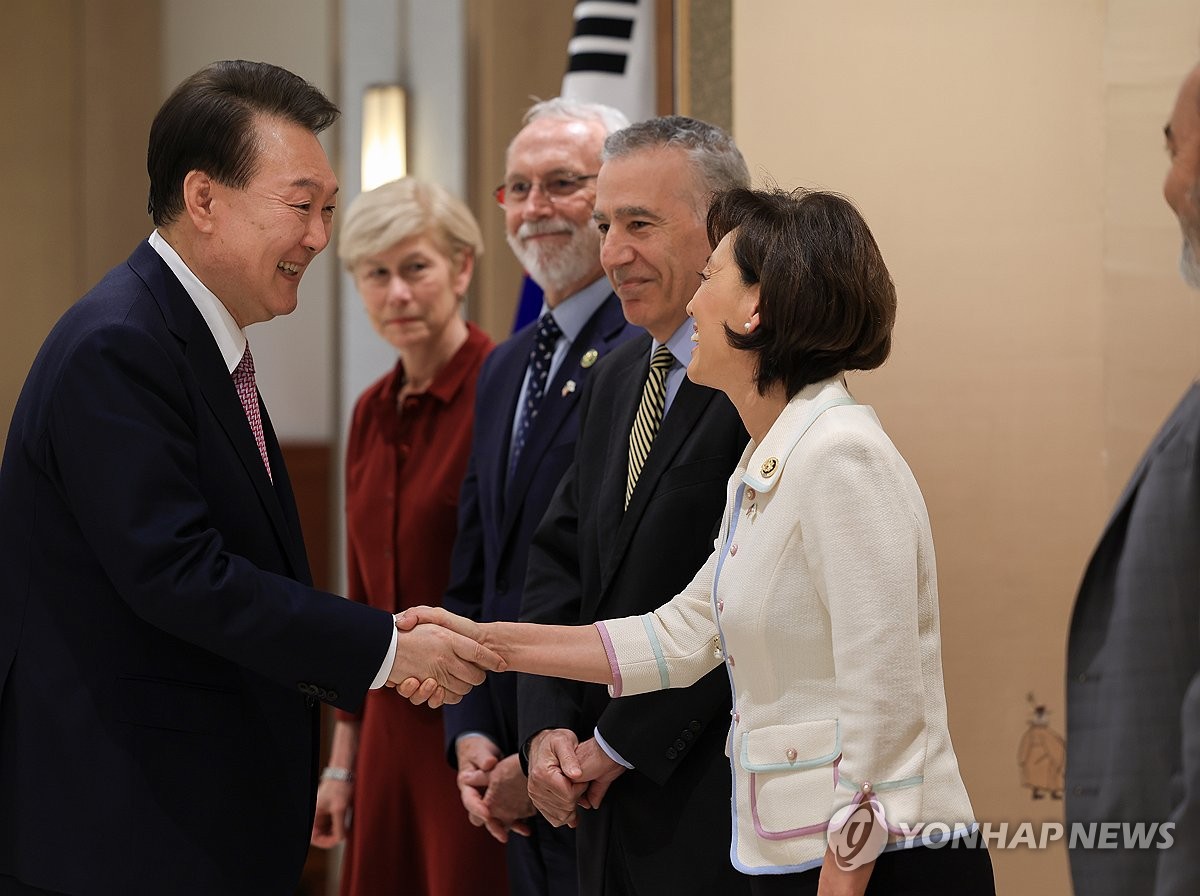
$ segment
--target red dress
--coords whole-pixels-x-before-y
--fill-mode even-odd
[[[403,378],[403,363],[364,392],[355,406],[345,462],[349,597],[392,612],[417,604],[439,605],[449,577],[451,551],[456,532],[458,495],[468,460],[477,374],[493,343],[481,330],[469,324],[469,337],[424,393],[410,396],[397,409],[397,397]],[[507,893],[503,845],[469,822],[444,750],[441,711],[413,706],[389,688],[370,691],[361,714],[352,821],[343,861],[342,896],[446,896]],[[357,717],[339,712],[338,719],[353,720]]]

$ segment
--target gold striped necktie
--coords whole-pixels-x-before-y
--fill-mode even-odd
[[[629,459],[625,505],[627,510],[635,486],[662,420],[665,406],[667,373],[675,361],[667,345],[662,345],[654,352],[640,402],[630,434],[629,445]]]

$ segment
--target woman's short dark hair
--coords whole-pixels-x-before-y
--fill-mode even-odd
[[[191,170],[203,171],[219,183],[237,189],[245,188],[256,172],[258,159],[255,125],[255,115],[275,116],[319,134],[337,119],[340,110],[318,89],[295,74],[271,64],[238,60],[213,62],[181,83],[159,109],[150,131],[147,160],[150,183],[148,209],[157,227],[171,223],[183,212],[183,180]]]
[[[895,289],[876,242],[862,216],[846,198],[834,193],[799,189],[792,191],[735,188],[716,195],[707,217],[708,236],[712,247],[732,231],[731,253],[746,286],[759,285],[759,327],[747,335],[725,326],[729,345],[757,354],[756,386],[762,395],[777,384],[784,385],[789,400],[806,386],[848,370],[869,370],[880,366],[889,355],[896,308]]]

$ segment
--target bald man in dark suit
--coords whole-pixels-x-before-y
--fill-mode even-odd
[[[1106,847],[1100,831],[1101,848],[1081,848],[1072,829],[1070,860],[1075,896],[1123,896],[1130,893],[1177,896],[1200,893],[1200,384],[1193,384],[1152,442],[1122,494],[1086,570],[1075,605],[1068,643],[1066,821],[1091,827],[1113,822],[1141,826],[1148,841],[1139,847],[1127,842],[1124,830]],[[1183,230],[1182,272],[1189,285],[1200,290],[1200,70],[1199,65],[1186,77],[1165,132],[1171,161],[1163,191]]]

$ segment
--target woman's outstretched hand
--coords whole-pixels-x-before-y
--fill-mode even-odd
[[[481,642],[483,629],[479,624],[439,607],[417,606],[405,610],[394,617],[397,630],[401,633],[411,632],[420,624],[436,625],[476,642]],[[415,705],[427,704],[432,708],[437,708],[446,703],[457,703],[463,695],[449,691],[433,677],[422,679],[410,676],[392,685],[398,693]]]

